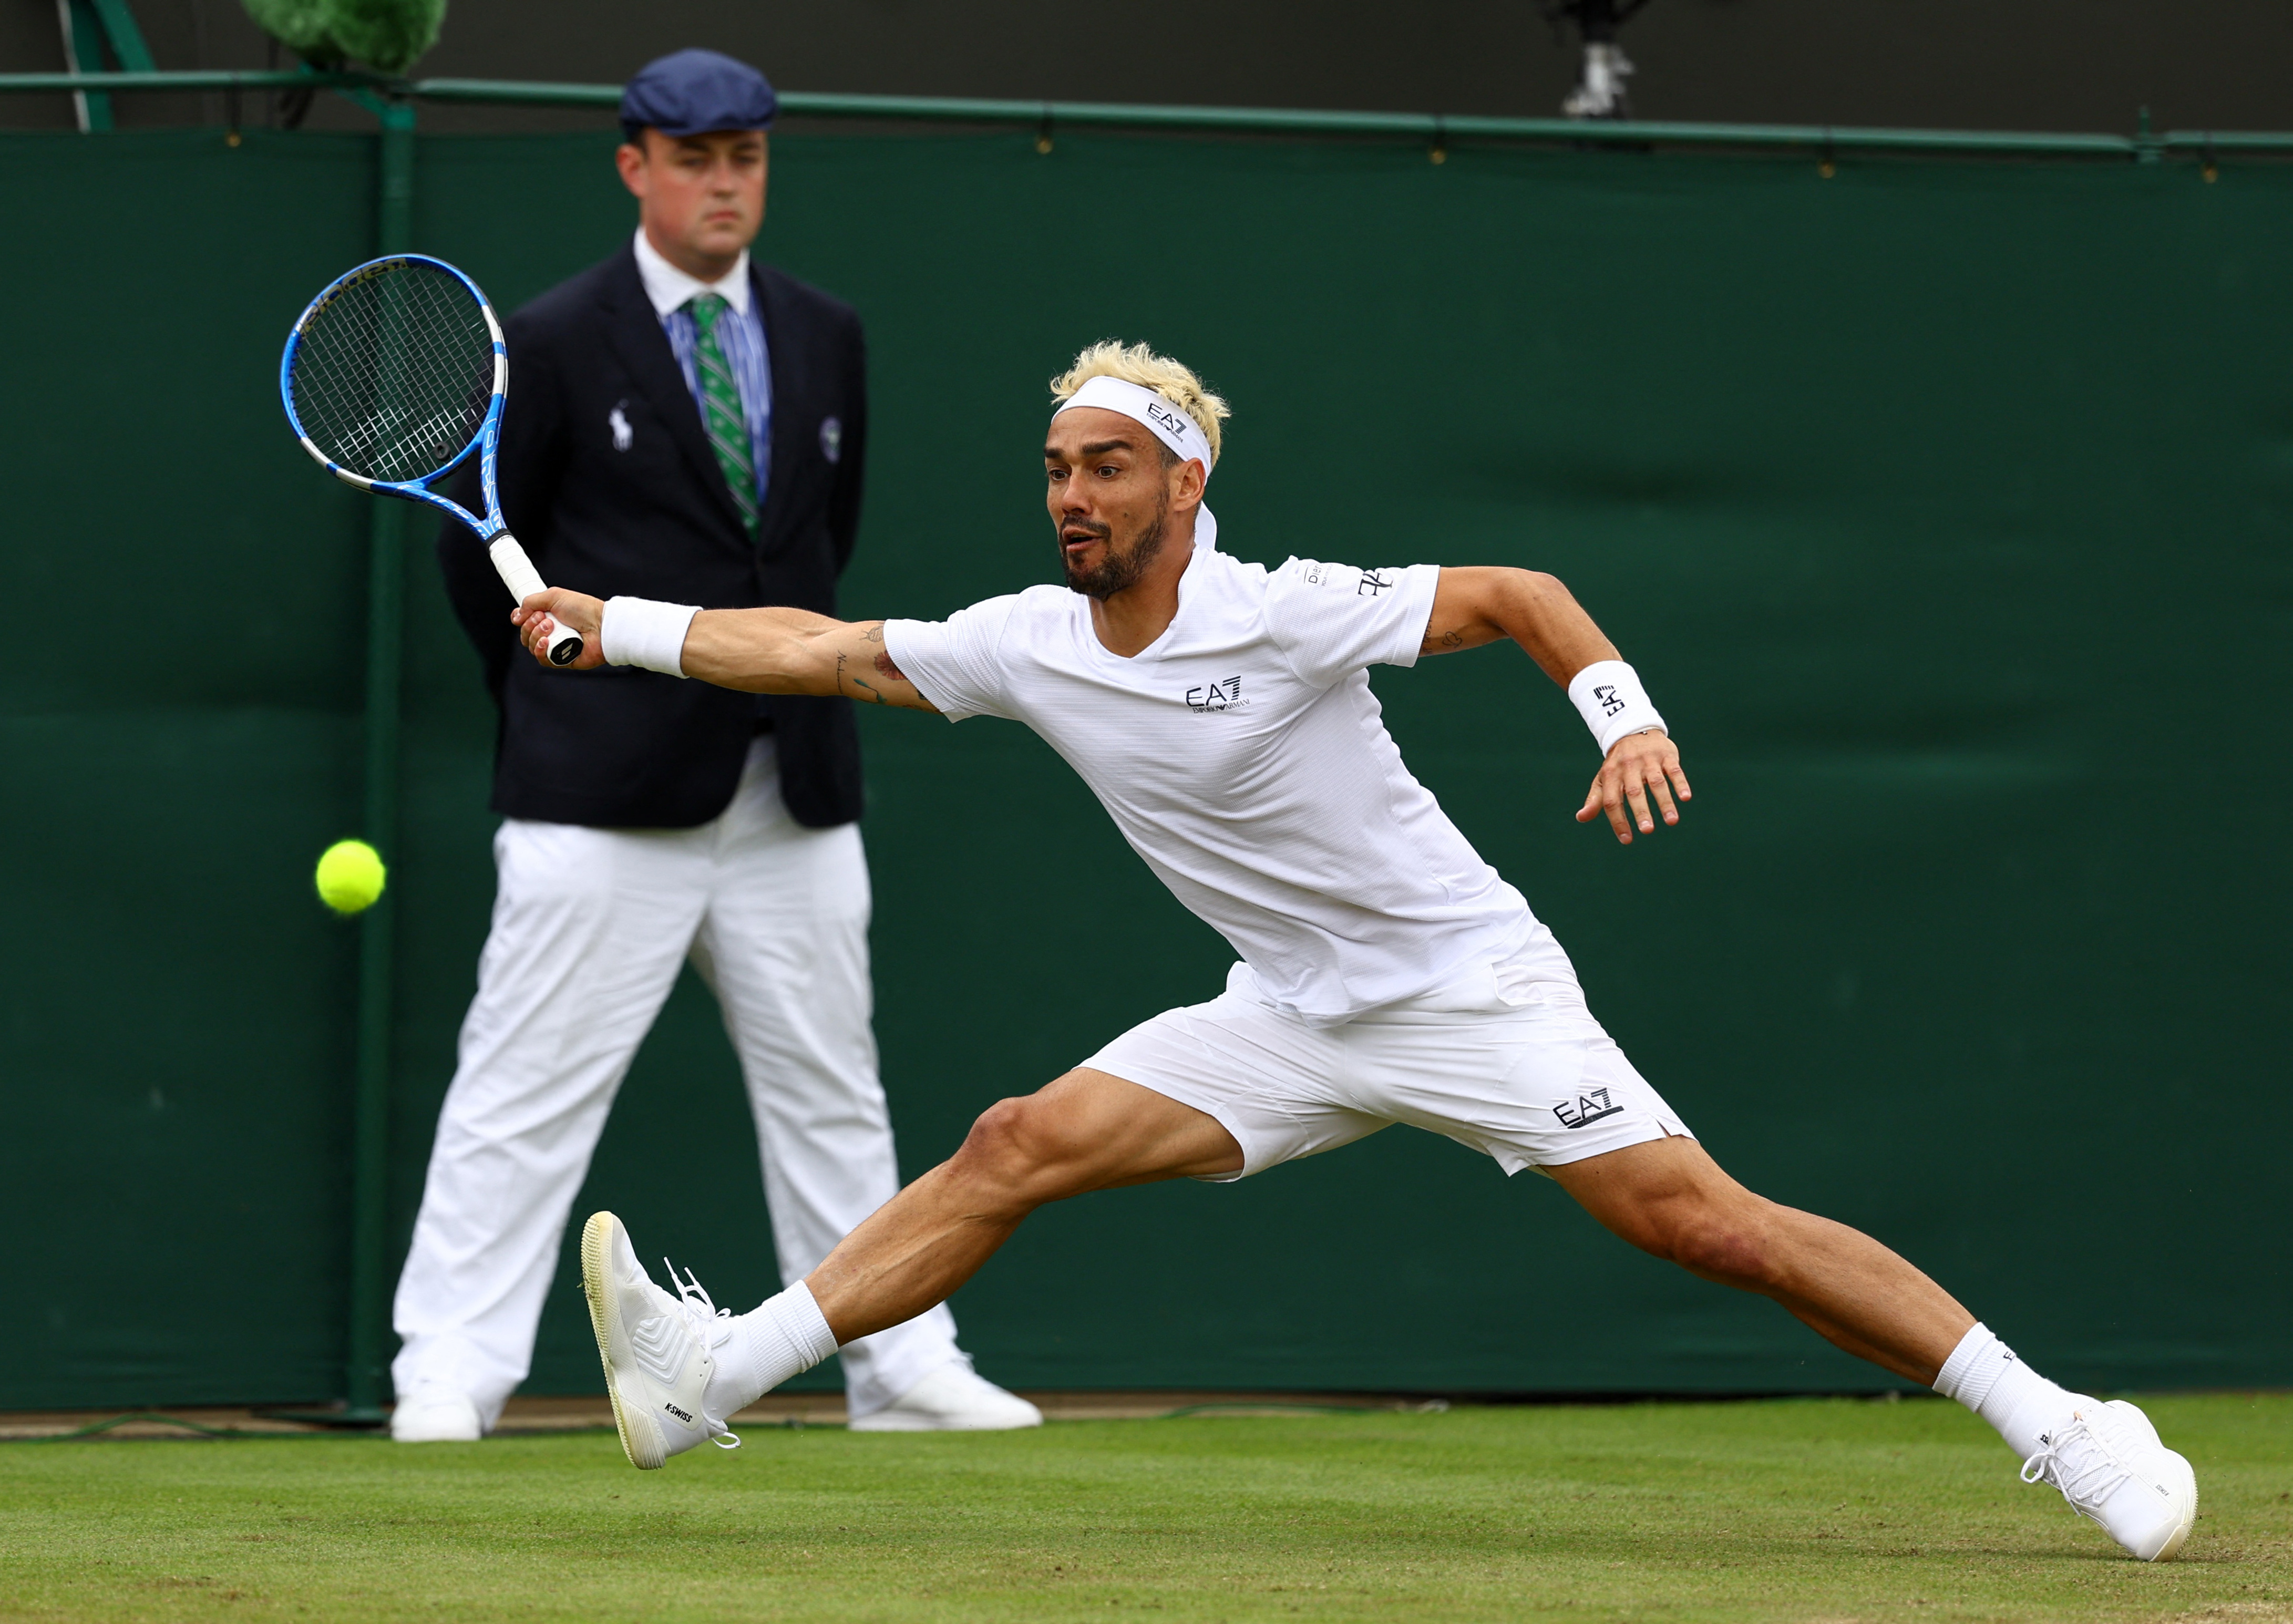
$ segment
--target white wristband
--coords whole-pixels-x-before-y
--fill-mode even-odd
[[[1664,728],[1665,723],[1648,698],[1633,667],[1623,661],[1599,661],[1579,671],[1568,685],[1568,693],[1605,756],[1620,738],[1652,728]]]
[[[600,644],[606,662],[616,665],[631,665],[681,678],[685,677],[681,662],[682,647],[698,606],[670,604],[630,597],[614,597],[605,603],[600,630]]]

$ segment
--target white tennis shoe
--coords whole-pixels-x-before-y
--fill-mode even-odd
[[[2181,1551],[2193,1526],[2198,1498],[2193,1470],[2185,1458],[2164,1448],[2151,1423],[2139,1408],[2122,1400],[2102,1404],[2080,1395],[2066,1420],[2041,1438],[2042,1449],[2025,1463],[2021,1474],[2025,1482],[2046,1482],[2059,1489],[2073,1509],[2101,1525],[2127,1553],[2144,1562],[2173,1560]]]
[[[440,1384],[423,1383],[398,1401],[390,1417],[390,1433],[393,1441],[403,1443],[480,1441],[485,1429],[474,1402],[466,1393]]]
[[[926,1376],[887,1407],[850,1421],[850,1431],[867,1432],[1012,1430],[1042,1425],[1043,1417],[1035,1405],[990,1383],[960,1362],[951,1362]]]
[[[623,1225],[609,1212],[592,1214],[581,1236],[583,1284],[620,1439],[631,1465],[645,1470],[660,1468],[668,1458],[711,1439],[728,1449],[739,1447],[740,1439],[704,1408],[703,1396],[716,1364],[714,1350],[729,1334],[730,1311],[718,1310],[692,1276],[677,1283],[675,1269],[664,1263],[680,1293],[674,1295],[652,1282],[639,1263]]]

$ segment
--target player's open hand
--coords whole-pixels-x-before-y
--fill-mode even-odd
[[[604,664],[601,629],[604,605],[600,599],[562,589],[548,589],[525,597],[511,617],[526,648],[546,670],[587,670]],[[579,656],[565,666],[554,666],[548,657],[547,644],[558,625],[580,633],[584,641]]]
[[[1675,802],[1691,800],[1691,790],[1680,765],[1679,751],[1666,735],[1657,730],[1625,735],[1611,748],[1576,818],[1580,824],[1591,822],[1604,810],[1619,842],[1631,844],[1635,826],[1641,833],[1652,833],[1657,814],[1667,825],[1676,824],[1680,816]]]

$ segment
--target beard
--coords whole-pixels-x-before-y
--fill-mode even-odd
[[[1136,584],[1162,550],[1167,539],[1169,504],[1167,491],[1160,498],[1154,517],[1129,547],[1118,550],[1113,543],[1111,527],[1079,524],[1075,526],[1098,536],[1105,545],[1101,562],[1094,568],[1078,568],[1061,546],[1061,561],[1067,587],[1072,590],[1102,602]]]

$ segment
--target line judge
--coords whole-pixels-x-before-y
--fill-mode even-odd
[[[898,1189],[893,1141],[872,1038],[860,755],[847,699],[741,694],[626,669],[552,684],[522,660],[484,553],[451,524],[437,544],[449,590],[500,710],[495,776],[497,900],[396,1302],[393,1436],[407,1442],[479,1438],[524,1376],[569,1211],[630,1060],[688,957],[715,992],[747,1081],[781,1275],[795,1282]],[[867,423],[863,327],[850,307],[749,257],[763,217],[774,91],[753,67],[691,49],[651,62],[626,85],[618,170],[640,208],[630,245],[528,304],[506,323],[515,391],[505,419],[498,468],[504,513],[547,577],[598,593],[648,596],[730,608],[787,603],[829,613],[856,533]],[[999,1429],[1040,1424],[1035,1407],[974,1375],[943,1305],[843,1349],[848,1409],[858,1430]]]

